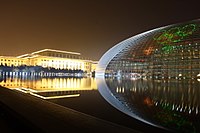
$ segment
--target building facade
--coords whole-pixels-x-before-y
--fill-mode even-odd
[[[4,65],[5,66],[18,66],[22,65],[33,66],[41,66],[45,68],[67,69],[76,70],[82,70],[85,72],[89,73],[95,70],[96,68],[96,62],[91,60],[87,60],[82,58],[80,53],[64,51],[59,50],[47,49],[42,49],[44,50],[37,51],[30,54],[26,54],[15,57],[4,56],[0,56],[0,64]]]
[[[145,78],[166,79],[174,78],[175,79],[195,79],[200,77],[200,20],[193,21],[171,25],[159,28],[152,30],[146,32],[132,37],[126,40],[121,42],[106,52],[100,60],[97,70],[97,75],[107,76],[122,77],[141,77]]]
[[[151,30],[134,36],[119,43],[107,51],[101,58],[97,66],[96,74],[98,90],[107,102],[122,112],[130,116],[143,122],[159,128],[168,129],[177,132],[182,132],[187,131],[196,132],[200,132],[199,124],[200,100],[199,96],[200,78],[200,19],[196,20],[167,26]]]
[[[19,58],[12,56],[0,56],[0,64],[6,66],[18,66],[25,65],[29,62],[28,61],[27,59]]]

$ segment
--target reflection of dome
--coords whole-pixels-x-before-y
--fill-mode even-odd
[[[98,65],[97,72],[97,76],[101,75],[105,76],[124,77],[132,77],[132,75],[140,75],[139,77],[145,78],[166,79],[197,79],[197,76],[200,72],[200,29],[200,20],[197,20],[184,23],[176,24],[151,30],[141,34],[132,37],[126,40],[121,42],[106,52],[100,60]]]

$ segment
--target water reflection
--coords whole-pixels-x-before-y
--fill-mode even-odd
[[[93,90],[97,90],[96,81],[94,78],[54,78],[56,77],[48,78],[44,78],[33,76],[5,76],[5,75],[0,77],[1,80],[0,85],[5,87],[11,89],[19,91],[26,93],[45,99],[65,98],[68,97],[76,97],[80,96],[80,92],[82,91]]]
[[[140,79],[136,80],[132,80],[114,79],[109,78],[105,79],[98,79],[97,83],[98,83],[99,90],[106,100],[112,104],[115,107],[125,113],[146,123],[163,128],[165,128],[179,132],[200,132],[200,127],[199,129],[200,121],[200,82],[193,80],[144,80]]]

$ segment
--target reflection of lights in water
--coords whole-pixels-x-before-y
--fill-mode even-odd
[[[200,83],[200,74],[198,74],[197,77],[197,81],[199,81]]]
[[[148,97],[144,99],[144,103],[149,106],[153,106],[153,100],[152,100]]]
[[[0,85],[10,89],[15,88],[21,88],[21,87],[25,88],[29,88],[35,90],[73,90],[92,90],[97,89],[96,80],[97,79],[87,78],[41,78],[35,79],[37,78],[33,77],[31,79],[27,76],[21,76],[21,78],[19,77],[4,77],[2,82],[0,82]]]
[[[169,80],[144,80],[140,79],[134,80],[123,80],[119,81],[118,79],[105,79],[106,86],[102,87],[100,85],[100,92],[104,97],[107,100],[115,107],[121,111],[129,115],[146,123],[156,126],[166,127],[170,129],[181,130],[186,130],[187,128],[191,128],[191,131],[195,131],[197,124],[194,119],[198,119],[199,115],[200,100],[199,97],[200,97],[199,82],[192,80],[177,80],[173,79]],[[109,95],[105,94],[109,93]],[[109,90],[106,92],[104,91]]]
[[[158,101],[156,101],[154,102],[155,106],[156,106],[164,108],[167,108],[173,111],[182,112],[192,114],[190,113],[198,114],[199,110],[198,104],[197,106],[189,105],[183,105],[183,102],[182,105],[177,104],[169,103],[166,102],[166,103]]]
[[[6,75],[1,83],[0,81],[0,85],[10,89],[14,89],[18,91],[20,91],[24,93],[28,93],[35,96],[45,99],[65,98],[70,97],[76,97],[80,96],[80,91],[91,90],[97,90],[96,79],[90,78],[40,78],[36,79],[36,77],[32,77],[31,80],[28,76],[16,77],[6,77]],[[43,95],[44,93],[48,93],[48,95]]]
[[[131,80],[137,80],[139,78],[133,77],[132,76]]]

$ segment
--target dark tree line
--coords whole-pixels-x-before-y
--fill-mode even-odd
[[[45,68],[41,66],[28,66],[24,65],[18,66],[9,66],[1,64],[0,67],[0,72],[34,72],[39,73],[43,72],[48,73],[48,72],[55,73],[84,73],[84,71],[80,69],[74,69],[76,70],[68,69],[57,69],[50,67]]]

